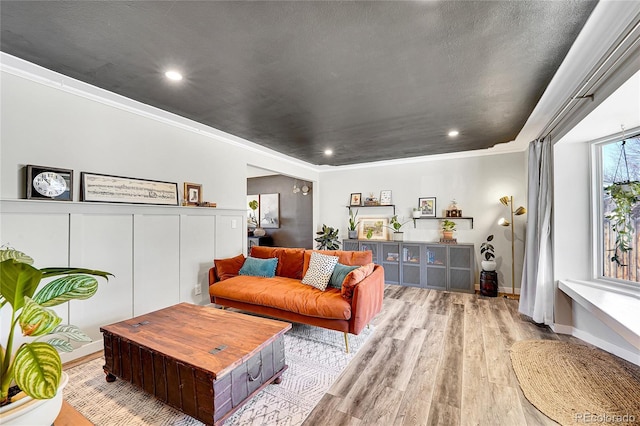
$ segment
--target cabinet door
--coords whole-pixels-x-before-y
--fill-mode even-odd
[[[381,264],[383,265],[385,276],[385,283],[389,283],[396,284],[400,283],[400,264],[399,260],[400,252],[400,245],[397,243],[382,243],[381,246],[382,250],[381,255]]]
[[[359,244],[357,240],[343,240],[343,250],[350,251],[358,251],[359,249]]]
[[[402,281],[403,285],[408,286],[420,287],[422,282],[421,275],[421,263],[424,263],[424,254],[420,244],[411,244],[403,243],[400,255],[402,264]]]
[[[441,245],[424,245],[425,253],[425,268],[426,272],[422,284],[423,287],[438,289],[443,290],[447,289],[447,246]]]
[[[370,242],[369,241],[365,242],[360,242],[359,245],[359,250],[362,251],[371,251],[372,253],[372,259],[373,263],[377,264],[381,264],[379,258],[378,254],[379,252],[379,247],[378,243],[374,242]]]
[[[473,266],[474,262],[473,255],[473,246],[457,246],[453,245],[449,247],[449,266],[448,289],[455,291],[475,292],[474,281]]]

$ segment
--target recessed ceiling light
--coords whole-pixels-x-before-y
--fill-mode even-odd
[[[448,132],[448,136],[451,137],[455,137],[459,135],[459,131],[455,130],[452,130]]]
[[[171,70],[166,72],[165,71],[165,76],[169,79],[174,81],[178,81],[182,80],[183,77],[182,76],[179,72]]]
[[[333,153],[334,152],[330,149],[326,149],[324,152],[325,155],[327,156],[331,156]]]

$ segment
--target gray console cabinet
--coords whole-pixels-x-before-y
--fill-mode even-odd
[[[343,250],[371,250],[373,257],[373,262],[383,266],[385,271],[385,283],[390,284],[453,291],[467,292],[471,293],[475,292],[474,273],[474,244],[443,244],[431,242],[403,242],[360,240],[343,240]]]

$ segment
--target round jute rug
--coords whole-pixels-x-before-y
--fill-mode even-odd
[[[543,340],[532,340],[513,343],[511,350],[512,364],[525,397],[537,408],[547,416],[563,425],[605,424],[628,425],[640,425],[640,368],[599,349],[594,349],[581,345],[564,342]]]

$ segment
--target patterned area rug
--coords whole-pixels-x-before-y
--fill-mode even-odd
[[[293,328],[285,335],[285,351],[288,368],[283,374],[280,385],[270,385],[253,398],[225,422],[226,425],[300,425],[305,419],[374,331],[373,327],[365,330],[358,336],[349,335],[350,353],[345,353],[343,333],[299,324],[293,324]],[[96,425],[179,425],[190,426],[202,423],[174,409],[127,382],[118,379],[112,383],[107,383],[102,368],[105,359],[100,358],[67,370],[69,382],[64,391],[65,400]]]
[[[590,423],[599,424],[640,425],[640,367],[637,366],[599,349],[571,343],[546,340],[517,341],[511,348],[511,358],[513,367],[524,394],[533,405],[546,415],[562,425],[582,425]]]

